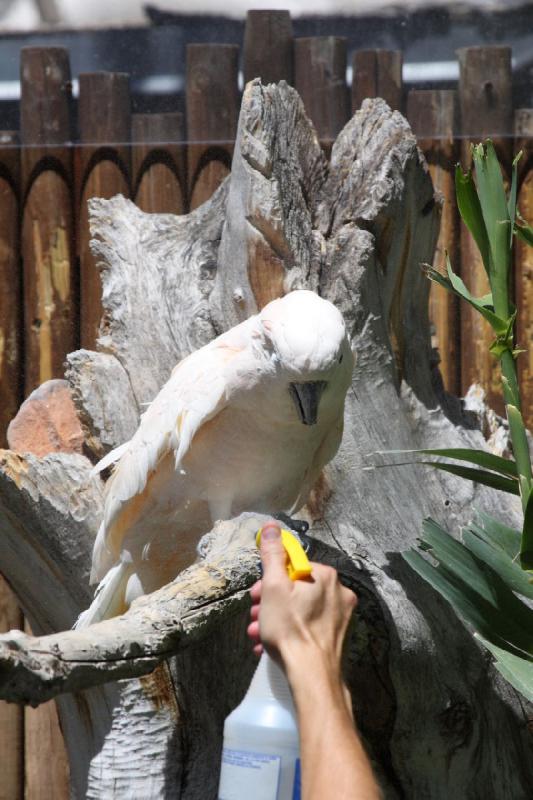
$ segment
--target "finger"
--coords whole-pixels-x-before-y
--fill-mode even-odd
[[[258,621],[253,621],[248,625],[247,630],[247,634],[253,641],[258,642],[260,637],[259,636],[259,625]]]
[[[281,533],[281,529],[278,523],[273,521],[265,524],[262,529],[261,534],[261,556],[263,567],[263,579],[281,579],[289,580],[286,571],[286,554],[282,544]]]
[[[357,607],[358,603],[358,598],[355,592],[347,587],[342,587],[342,593],[344,598],[349,609],[353,610]]]
[[[252,621],[257,621],[259,616],[259,605],[252,605],[250,609],[250,617]]]
[[[257,657],[261,656],[264,650],[263,646],[259,643],[253,647],[253,652]]]
[[[311,562],[312,574],[315,578],[319,578],[325,581],[337,583],[338,579],[338,574],[334,567],[324,564],[317,562]]]
[[[261,579],[252,586],[250,590],[250,594],[251,598],[254,603],[259,603],[261,598],[261,593],[262,583]]]

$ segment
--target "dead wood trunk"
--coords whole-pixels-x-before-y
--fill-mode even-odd
[[[219,526],[203,543],[204,559],[155,594],[138,600],[125,616],[79,631],[62,633],[89,602],[88,573],[91,546],[101,513],[102,481],[90,475],[91,461],[133,434],[143,404],[152,399],[179,359],[288,289],[308,286],[336,303],[346,317],[358,359],[348,403],[343,445],[308,507],[319,558],[334,563],[360,597],[360,613],[349,651],[348,674],[359,724],[377,768],[386,798],[484,798],[527,798],[533,774],[523,703],[499,678],[450,608],[405,565],[398,553],[414,543],[427,513],[456,530],[477,505],[504,518],[518,513],[513,500],[420,467],[382,468],[367,455],[380,450],[430,446],[484,446],[483,434],[460,416],[460,405],[443,396],[431,367],[426,284],[419,263],[432,260],[439,215],[427,169],[405,119],[380,100],[366,101],[338,137],[328,166],[297,93],[285,84],[266,86],[255,80],[245,89],[231,175],[209,201],[185,217],[145,214],[122,197],[91,201],[93,250],[102,270],[104,315],[97,352],[79,351],[69,357],[67,376],[85,436],[85,455],[56,453],[41,457],[4,451],[0,473],[0,524],[4,540],[0,567],[20,597],[37,639],[13,632],[0,637],[0,698],[37,703],[62,692],[61,713],[71,765],[73,797],[215,799],[223,719],[247,687],[254,665],[245,641],[246,589],[258,573],[252,535],[258,521],[247,517]]]

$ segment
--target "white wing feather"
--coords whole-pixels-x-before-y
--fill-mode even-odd
[[[113,463],[118,462],[106,486],[104,517],[94,545],[91,582],[99,581],[119,557],[121,541],[126,531],[119,519],[131,500],[143,492],[150,476],[161,459],[171,452],[175,453],[176,469],[187,452],[195,435],[203,424],[218,414],[227,403],[234,369],[228,369],[228,365],[245,347],[249,340],[246,334],[253,317],[186,358],[176,366],[169,380],[142,416],[139,427],[132,439],[107,455],[94,467],[97,472]]]
[[[107,454],[95,465],[91,471],[91,476],[98,474],[108,467],[117,462],[127,450],[130,444],[129,441],[115,448]]]

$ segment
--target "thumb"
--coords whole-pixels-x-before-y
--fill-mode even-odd
[[[261,537],[260,550],[263,569],[263,579],[278,578],[281,576],[288,578],[286,571],[286,553],[282,544],[281,533],[281,529],[278,523],[274,521],[270,521],[265,524],[261,531]]]

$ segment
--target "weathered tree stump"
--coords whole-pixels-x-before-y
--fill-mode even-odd
[[[216,797],[223,719],[247,687],[254,665],[245,637],[248,587],[258,575],[253,533],[260,521],[251,515],[220,524],[202,541],[202,559],[156,593],[136,601],[125,615],[79,631],[67,630],[90,599],[88,577],[91,548],[102,507],[102,480],[89,474],[94,460],[133,434],[143,405],[151,401],[178,360],[290,288],[309,287],[336,303],[345,316],[358,360],[348,398],[344,442],[307,506],[319,558],[334,564],[360,597],[359,618],[350,641],[347,670],[358,721],[388,798],[528,798],[533,772],[525,704],[498,676],[450,608],[405,565],[398,553],[414,544],[427,514],[454,529],[470,518],[474,504],[507,519],[519,513],[514,500],[419,466],[383,468],[373,452],[427,446],[484,446],[483,436],[457,402],[444,395],[432,362],[427,316],[427,285],[419,263],[431,261],[440,215],[424,160],[404,118],[380,100],[366,101],[338,137],[328,165],[297,93],[285,84],[265,86],[254,80],[244,92],[232,173],[211,199],[188,216],[148,215],[120,196],[91,202],[93,249],[102,269],[104,317],[97,352],[80,351],[69,356],[66,376],[84,434],[84,452],[41,456],[3,451],[0,467],[0,568],[17,592],[36,636],[13,632],[0,637],[0,698],[36,704],[58,694],[70,763],[74,798],[178,798],[200,800]]]

